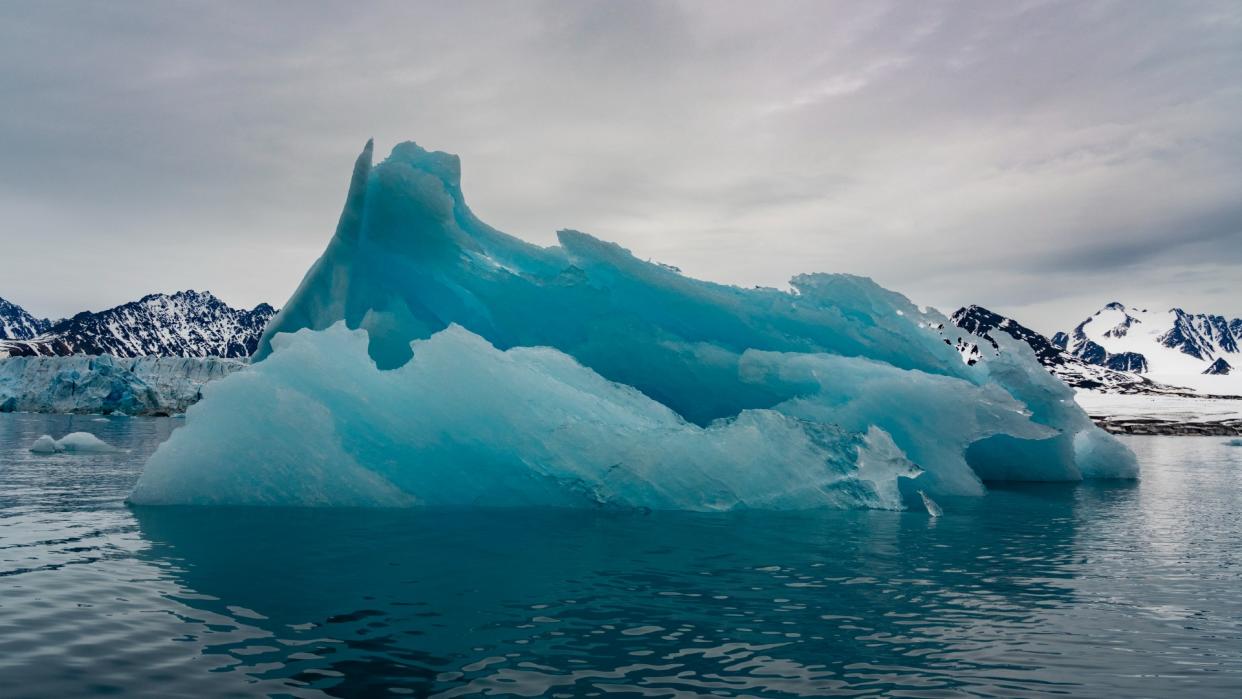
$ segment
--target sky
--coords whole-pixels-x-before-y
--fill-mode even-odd
[[[529,241],[550,246],[558,228],[580,229],[700,278],[736,284],[784,287],[797,272],[846,272],[863,275],[946,313],[969,302],[986,305],[1047,333],[1070,326],[1108,301],[1242,316],[1242,2],[815,2],[2,3],[0,14],[0,296],[48,318],[107,308],[155,291],[210,290],[233,305],[282,304],[330,238],[344,199],[353,160],[371,136],[380,156],[404,139],[462,156],[465,197],[480,219]]]

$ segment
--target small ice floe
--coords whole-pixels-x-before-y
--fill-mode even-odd
[[[1230,440],[1225,443],[1227,446],[1242,447],[1242,438],[1235,438]]]
[[[85,432],[73,432],[57,440],[48,435],[41,436],[30,446],[30,451],[36,453],[60,453],[64,452],[83,453],[105,453],[114,452],[118,450],[92,434]]]
[[[59,446],[56,440],[49,435],[43,435],[35,441],[29,450],[35,453],[55,453],[63,450]]]
[[[943,511],[941,507],[923,491],[919,490],[918,492],[929,515],[934,518],[939,517],[943,515]]]

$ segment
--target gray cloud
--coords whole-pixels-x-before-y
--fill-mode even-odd
[[[588,231],[702,277],[742,284],[781,285],[798,271],[845,271],[869,275],[923,303],[947,307],[972,302],[988,303],[1047,330],[1110,299],[1242,315],[1242,119],[1242,9],[1234,2],[797,3],[627,2],[312,4],[162,3],[9,5],[0,7],[0,203],[7,215],[0,231],[0,294],[48,316],[110,305],[156,289],[210,288],[234,303],[282,302],[333,229],[354,154],[373,135],[381,151],[406,138],[462,155],[466,194],[479,216],[501,229],[546,245],[562,226]]]

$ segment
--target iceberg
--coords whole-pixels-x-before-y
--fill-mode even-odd
[[[86,432],[72,432],[57,440],[48,435],[43,435],[34,442],[28,451],[45,454],[66,452],[85,453],[111,453],[119,450],[90,433]]]
[[[1092,424],[1063,383],[1044,372],[1027,347],[1013,342],[985,361],[967,363],[960,348],[970,338],[939,314],[859,276],[817,273],[793,278],[790,290],[746,289],[697,280],[580,232],[561,230],[556,247],[534,246],[477,220],[464,201],[458,158],[404,142],[375,167],[370,141],[357,160],[342,216],[328,247],[263,335],[250,368],[208,385],[185,423],[151,458],[130,499],[138,504],[256,504],[338,506],[607,506],[694,510],[854,507],[900,508],[918,493],[901,485],[910,478],[929,494],[979,495],[986,480],[1068,480],[1136,477],[1136,459],[1121,443]]]
[[[35,441],[29,449],[30,452],[43,454],[52,453],[57,453],[62,451],[57,441],[49,435],[42,435]]]

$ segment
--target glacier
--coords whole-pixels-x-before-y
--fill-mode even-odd
[[[0,412],[81,413],[144,415],[169,415],[181,413],[201,398],[203,386],[246,367],[247,363],[241,360],[218,358],[149,357],[119,358],[109,355],[63,357],[0,357]]]
[[[1092,424],[1065,385],[1045,372],[1025,345],[1002,336],[1005,351],[972,364],[965,362],[945,317],[859,276],[813,273],[792,278],[789,290],[736,287],[692,279],[665,265],[641,260],[621,247],[573,230],[559,231],[557,246],[540,247],[501,232],[476,219],[464,201],[458,157],[402,142],[376,166],[370,141],[358,158],[334,238],[260,340],[251,368],[205,387],[204,400],[187,411],[187,422],[150,459],[129,500],[138,504],[259,504],[328,506],[513,505],[607,506],[702,510],[856,507],[900,508],[920,495],[980,495],[987,480],[1068,480],[1137,477],[1137,462],[1125,446]]]

